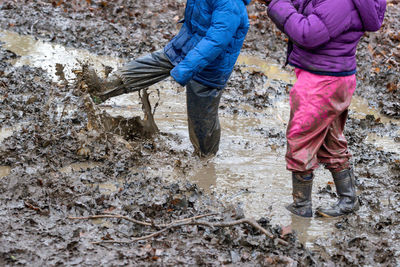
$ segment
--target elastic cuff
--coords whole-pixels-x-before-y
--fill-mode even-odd
[[[176,68],[177,67],[173,68],[170,72],[171,77],[178,83],[182,86],[184,86],[188,83],[186,82],[188,81],[179,79],[177,73]]]

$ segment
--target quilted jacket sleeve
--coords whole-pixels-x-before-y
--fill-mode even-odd
[[[205,36],[186,56],[180,63],[171,70],[170,74],[177,82],[183,86],[187,84],[187,82],[191,80],[194,75],[199,72],[216,59],[227,47],[232,40],[232,38],[236,32],[240,24],[240,17],[239,10],[234,1],[228,0],[210,0],[213,9],[212,18],[212,23]]]
[[[348,29],[351,25],[351,18],[350,13],[352,8],[349,1],[343,0],[327,1],[319,0],[313,12],[308,16],[298,13],[291,0],[273,0],[268,9],[268,15],[270,17],[280,30],[287,34],[292,41],[301,47],[312,49],[321,46],[331,39],[336,37]]]
[[[375,31],[379,30],[382,25],[386,8],[386,0],[353,0],[354,3],[359,13],[365,31]]]

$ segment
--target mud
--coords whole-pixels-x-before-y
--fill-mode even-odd
[[[144,1],[3,1],[0,5],[0,92],[0,182],[1,219],[0,252],[0,265],[208,265],[372,265],[399,265],[400,251],[399,243],[400,193],[399,124],[398,62],[391,60],[399,52],[397,38],[399,3],[391,2],[383,31],[365,37],[359,49],[359,98],[354,99],[346,132],[353,155],[354,168],[360,184],[359,191],[362,208],[356,215],[327,221],[317,218],[306,220],[291,217],[282,207],[290,201],[290,178],[284,169],[285,134],[288,92],[295,79],[289,70],[278,70],[284,58],[285,37],[272,26],[261,6],[249,6],[252,26],[243,51],[224,95],[220,108],[223,136],[221,150],[216,158],[205,161],[193,157],[186,131],[184,95],[168,81],[151,89],[150,103],[162,102],[154,114],[161,134],[146,137],[139,126],[144,117],[137,93],[114,99],[94,108],[82,92],[71,66],[77,66],[77,59],[99,60],[85,51],[103,55],[96,65],[100,74],[106,65],[113,68],[132,57],[162,48],[177,31],[176,23],[182,16],[184,1],[170,1],[148,3]],[[90,221],[70,221],[67,216],[84,216],[112,212],[159,224],[210,212],[218,213],[209,220],[217,221],[253,216],[269,231],[289,242],[288,246],[280,245],[248,226],[240,225],[231,228],[215,229],[199,226],[189,226],[171,230],[155,238],[126,245],[94,245],[92,241],[129,239],[147,234],[154,229],[115,219],[106,219]],[[314,192],[314,207],[335,200],[328,173],[320,169]],[[52,56],[41,58],[44,53],[38,47],[50,51],[58,50]],[[23,34],[6,39],[5,30]],[[383,35],[383,40],[378,46],[377,37]],[[161,95],[159,100],[156,91],[161,88]],[[115,127],[125,121],[124,127]]]

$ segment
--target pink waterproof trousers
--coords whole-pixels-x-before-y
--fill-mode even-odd
[[[318,167],[319,163],[324,164],[326,168],[333,172],[337,172],[349,168],[349,159],[351,156],[347,148],[347,142],[343,134],[345,124],[351,99],[356,87],[356,79],[355,75],[341,77],[318,75],[299,69],[295,69],[297,81],[290,92],[290,119],[287,130],[287,151],[286,155],[287,169],[293,172],[303,174],[308,174]]]

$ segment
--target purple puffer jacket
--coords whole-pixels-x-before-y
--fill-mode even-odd
[[[386,9],[386,0],[273,0],[270,4],[268,10],[268,14],[278,28],[288,35],[293,45],[289,44],[288,61],[291,65],[307,70],[314,73],[326,75],[343,76],[354,74],[356,70],[356,47],[361,37],[365,31],[376,31],[381,27]]]

